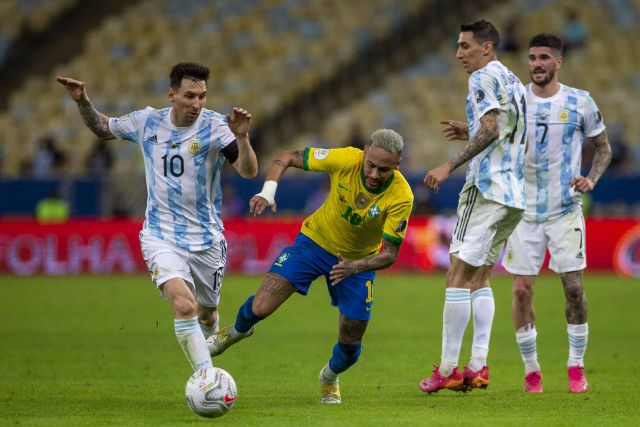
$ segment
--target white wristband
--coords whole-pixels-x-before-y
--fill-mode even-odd
[[[275,197],[276,191],[278,184],[275,180],[268,180],[270,181],[265,181],[261,192],[255,195],[260,197],[265,198],[271,207],[275,202]]]

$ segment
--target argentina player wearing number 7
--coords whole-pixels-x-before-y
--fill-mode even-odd
[[[465,183],[460,194],[456,223],[450,247],[451,265],[447,273],[443,322],[441,363],[435,366],[433,374],[420,382],[419,389],[426,393],[433,393],[443,389],[463,391],[478,387],[485,388],[489,385],[489,372],[487,364],[490,337],[495,305],[489,281],[492,267],[497,261],[505,241],[521,219],[525,205],[524,183],[525,125],[525,88],[517,77],[498,60],[496,51],[500,36],[492,24],[484,20],[461,26],[456,55],[469,75],[469,93],[466,103],[468,124],[451,120],[444,121],[444,135],[450,140],[469,140],[463,150],[447,163],[427,172],[423,183],[436,191],[453,170],[470,160]],[[464,333],[471,316],[473,311],[473,340],[470,364],[460,373],[457,366]]]
[[[508,240],[503,265],[513,276],[513,295],[512,314],[518,344],[525,367],[524,392],[539,393],[543,392],[541,369],[537,359],[535,317],[533,298],[534,285],[548,249],[550,253],[549,268],[558,273],[563,285],[566,302],[565,312],[569,342],[568,372],[570,393],[585,393],[589,387],[584,372],[584,356],[588,339],[587,303],[582,284],[583,271],[586,267],[585,226],[581,206],[581,194],[592,190],[606,169],[611,159],[611,151],[601,114],[588,92],[563,85],[558,81],[558,71],[563,63],[563,41],[553,34],[541,33],[530,39],[528,61],[531,81],[526,88],[528,132],[528,148],[525,159],[525,179],[527,203],[523,219]],[[595,145],[595,155],[587,177],[580,176],[582,144],[585,139]]]
[[[292,246],[285,248],[273,264],[255,295],[250,296],[238,311],[235,324],[224,327],[208,340],[212,354],[216,356],[238,341],[253,334],[255,324],[269,316],[296,292],[306,296],[312,281],[324,275],[332,304],[339,309],[338,342],[334,345],[331,357],[320,373],[321,404],[341,404],[341,397],[338,376],[357,362],[361,353],[363,337],[373,308],[375,271],[389,267],[395,262],[406,233],[413,202],[413,194],[408,183],[398,169],[404,144],[401,136],[390,129],[379,129],[372,134],[364,150],[354,148],[330,149],[308,148],[303,151],[286,151],[276,155],[266,175],[263,189],[250,200],[250,210],[257,216],[269,207],[276,212],[275,196],[277,185],[285,171],[290,167],[330,174],[331,188],[322,206],[304,220],[300,232]]]
[[[71,98],[76,102],[86,126],[100,138],[129,140],[138,144],[143,152],[148,197],[145,221],[140,236],[142,252],[153,281],[164,297],[170,301],[173,310],[175,335],[191,366],[195,370],[213,366],[205,339],[217,330],[218,320],[217,309],[226,260],[226,246],[220,214],[222,196],[220,188],[220,171],[226,159],[243,178],[254,178],[257,174],[257,160],[248,135],[252,115],[242,108],[234,108],[232,114],[225,116],[204,108],[207,98],[207,82],[210,73],[208,67],[193,63],[179,63],[171,68],[168,96],[172,106],[162,109],[147,107],[118,118],[110,118],[95,109],[88,97],[84,82],[66,77],[57,77],[57,81],[66,87]]]

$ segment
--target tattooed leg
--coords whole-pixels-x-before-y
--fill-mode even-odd
[[[361,342],[369,321],[361,320],[357,320],[348,318],[341,314],[340,313],[339,320],[339,342],[346,344],[357,344]]]
[[[258,317],[265,318],[271,314],[295,292],[295,289],[288,280],[277,274],[273,273],[268,273],[255,296],[252,305],[252,310]]]
[[[566,301],[565,315],[568,324],[582,324],[587,323],[587,313],[588,309],[586,296],[585,296],[582,283],[583,270],[564,273],[561,273],[560,276],[563,284]]]

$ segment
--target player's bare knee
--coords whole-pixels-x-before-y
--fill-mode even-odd
[[[582,301],[584,295],[582,283],[582,271],[574,271],[560,274],[561,280],[562,281],[566,298],[569,301]]]
[[[215,310],[211,311],[199,311],[198,316],[199,321],[204,325],[208,327],[209,327],[213,326],[217,318],[217,312],[218,311]]]
[[[521,305],[525,305],[529,303],[532,299],[533,295],[533,288],[529,282],[522,276],[515,276],[513,284],[513,295],[516,302]]]
[[[192,296],[191,298],[181,295],[178,295],[173,298],[171,302],[175,317],[179,319],[192,318],[197,316],[197,305],[195,300]]]

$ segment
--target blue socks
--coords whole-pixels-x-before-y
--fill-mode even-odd
[[[252,302],[255,296],[251,295],[240,308],[238,312],[235,324],[235,328],[237,332],[244,333],[248,332],[252,327],[263,318],[256,316],[252,310]]]
[[[361,353],[361,343],[353,344],[345,344],[338,341],[333,349],[333,354],[329,362],[329,367],[334,373],[338,374],[345,371],[351,366],[356,363]]]

